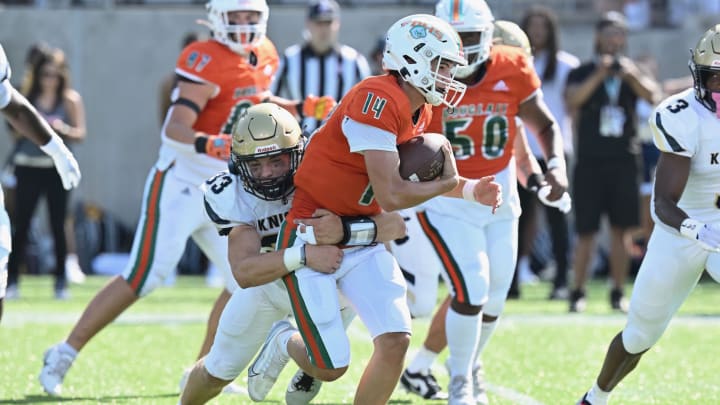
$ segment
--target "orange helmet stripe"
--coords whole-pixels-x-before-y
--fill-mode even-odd
[[[458,21],[460,17],[461,1],[463,0],[455,0],[453,1],[452,12],[452,21]]]

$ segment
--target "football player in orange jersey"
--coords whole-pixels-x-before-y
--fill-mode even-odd
[[[211,176],[226,168],[230,152],[231,126],[245,109],[269,97],[269,87],[278,65],[278,56],[275,47],[265,35],[269,11],[265,0],[211,0],[208,4],[208,25],[212,31],[212,39],[190,43],[181,53],[174,68],[179,80],[162,129],[162,143],[158,160],[151,170],[146,183],[141,214],[129,262],[123,274],[114,278],[93,298],[65,341],[53,346],[46,351],[42,370],[39,377],[44,390],[51,395],[60,395],[63,379],[79,351],[99,332],[132,304],[158,287],[173,272],[185,248],[187,240],[190,236],[225,276],[225,287],[211,311],[206,336],[198,357],[206,354],[215,334],[218,318],[232,291],[238,287],[228,265],[227,244],[218,234],[212,222],[205,214],[202,191],[197,187]],[[287,100],[284,105],[293,108],[298,104]]]
[[[424,204],[425,212],[418,215],[421,227],[430,240],[442,263],[442,272],[452,296],[449,306],[443,305],[434,318],[424,345],[404,372],[402,378],[403,385],[411,391],[429,397],[438,397],[438,386],[430,372],[430,366],[439,352],[447,345],[450,349],[447,364],[450,373],[449,404],[487,403],[487,398],[480,386],[478,358],[496,326],[498,317],[502,311],[513,274],[517,252],[517,230],[520,208],[516,185],[517,180],[536,191],[543,202],[569,210],[569,197],[566,193],[567,183],[561,136],[558,127],[543,100],[539,80],[528,57],[519,48],[502,45],[491,46],[494,26],[492,12],[483,0],[441,0],[436,6],[436,16],[448,21],[460,34],[469,64],[458,71],[458,75],[468,88],[464,98],[453,110],[435,108],[429,131],[444,133],[453,145],[460,175],[472,178],[493,175],[502,186],[504,205],[494,212],[476,203],[442,197],[438,197]],[[550,170],[543,176],[531,154],[523,158],[535,164],[516,164],[514,151],[521,150],[527,155],[527,146],[518,145],[518,118],[539,136]],[[421,392],[415,387],[428,388]]]
[[[339,242],[344,252],[342,263],[333,274],[318,273],[299,263],[284,279],[302,339],[290,325],[274,329],[249,372],[248,387],[255,400],[262,399],[269,391],[283,366],[291,356],[309,375],[324,381],[336,380],[346,372],[350,358],[350,343],[342,324],[338,293],[348,300],[373,337],[374,351],[357,386],[354,402],[362,405],[387,403],[401,373],[411,330],[410,316],[405,297],[405,284],[396,262],[383,245],[376,243],[376,230],[369,217],[382,212],[410,207],[443,193],[479,201],[496,207],[499,203],[500,190],[490,176],[477,182],[459,178],[449,143],[444,144],[445,162],[441,176],[433,181],[416,183],[402,179],[398,173],[399,161],[396,145],[426,131],[433,105],[457,106],[466,88],[454,78],[456,69],[465,65],[459,36],[446,22],[429,15],[412,15],[398,21],[387,31],[384,64],[389,74],[367,78],[352,88],[311,138],[295,178],[296,190],[291,210],[278,237],[279,247],[300,246],[314,241],[303,232],[296,232],[295,219],[312,217],[316,209],[322,208],[344,217],[345,237]]]

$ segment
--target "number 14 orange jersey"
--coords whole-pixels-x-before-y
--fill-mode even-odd
[[[323,124],[312,136],[305,152],[303,160],[293,179],[296,187],[291,214],[293,218],[306,218],[311,216],[316,208],[323,208],[342,216],[366,215],[371,216],[381,213],[381,208],[373,197],[363,155],[352,151],[343,131],[343,123],[349,119],[361,124],[373,127],[395,135],[395,144],[399,144],[425,131],[431,117],[431,107],[428,103],[421,107],[417,122],[413,123],[412,114],[409,99],[402,90],[395,76],[386,75],[367,78],[356,85],[348,92]]]
[[[469,86],[459,105],[453,110],[437,106],[433,110],[433,119],[427,132],[443,133],[449,139],[453,147],[458,169],[460,175],[469,178],[478,178],[497,173],[505,168],[513,155],[513,144],[518,131],[516,121],[520,104],[539,91],[541,83],[530,61],[519,48],[502,45],[494,45],[491,49],[485,76],[479,83]]]

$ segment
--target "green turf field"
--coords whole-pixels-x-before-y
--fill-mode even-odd
[[[178,381],[183,369],[193,362],[203,336],[206,316],[219,290],[205,287],[202,278],[180,277],[176,286],[159,290],[136,305],[88,345],[78,358],[66,378],[63,399],[45,396],[37,381],[44,349],[64,338],[86,304],[107,279],[92,276],[85,285],[71,287],[72,299],[65,302],[53,301],[51,279],[46,277],[26,277],[22,280],[20,300],[5,302],[5,313],[0,329],[0,404],[62,403],[95,404],[100,403],[175,404],[178,398]],[[610,312],[605,285],[597,282],[590,287],[588,313],[580,315],[567,315],[565,302],[547,302],[548,285],[524,287],[522,300],[508,302],[506,313],[483,357],[492,404],[573,404],[593,381],[610,340],[624,325],[624,317]],[[703,283],[694,292],[657,346],[648,353],[637,369],[613,394],[614,404],[715,404],[720,398],[718,350],[714,345],[720,333],[720,287],[712,283]],[[349,329],[354,345],[350,369],[342,379],[325,386],[315,402],[321,404],[351,403],[353,390],[371,350],[371,343],[361,323],[357,320]],[[282,403],[286,384],[295,369],[291,363],[268,398],[269,403]],[[411,353],[420,345],[429,320],[416,320]],[[398,388],[390,403],[403,404],[424,402]],[[252,403],[248,398],[223,396],[213,403],[224,404]],[[436,374],[442,386],[447,384],[443,356],[436,366]]]

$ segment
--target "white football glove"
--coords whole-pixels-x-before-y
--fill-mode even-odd
[[[54,164],[63,184],[64,189],[69,190],[75,187],[79,184],[81,178],[81,174],[78,163],[73,155],[58,136],[53,136],[49,142],[45,145],[40,146],[41,149],[53,159]]]
[[[680,227],[680,233],[687,238],[697,241],[701,246],[704,249],[715,252],[720,252],[720,226],[713,224],[705,224],[699,221],[687,217],[682,223]]]
[[[567,192],[564,192],[562,196],[558,199],[553,201],[548,200],[547,197],[550,193],[552,188],[550,185],[546,185],[539,188],[537,192],[537,195],[539,199],[544,205],[556,208],[564,214],[566,214],[570,212],[572,206],[572,202],[571,198]]]
[[[309,225],[299,224],[297,230],[296,237],[302,240],[307,244],[316,245],[317,241],[314,232],[314,227]]]

